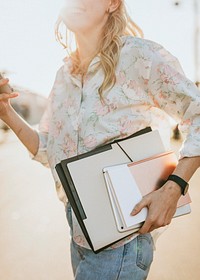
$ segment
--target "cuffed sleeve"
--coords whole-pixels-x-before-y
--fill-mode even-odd
[[[34,155],[29,152],[30,156],[32,159],[37,161],[44,165],[44,166],[49,168],[49,165],[47,155],[47,145],[48,137],[48,133],[44,133],[37,131],[36,132],[38,133],[39,141],[39,147],[36,155]]]
[[[200,92],[194,83],[187,78],[185,76],[177,59],[163,48],[161,48],[159,52],[155,52],[148,83],[148,92],[153,106],[155,106],[163,110],[178,122],[180,130],[185,134],[186,132],[186,137],[184,142],[180,151],[180,158],[187,157],[200,156]]]

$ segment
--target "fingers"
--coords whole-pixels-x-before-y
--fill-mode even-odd
[[[131,213],[132,216],[134,216],[138,214],[142,209],[146,207],[149,208],[149,203],[148,196],[145,197],[136,205],[135,206]],[[149,232],[149,230],[152,225],[150,219],[148,222],[149,216],[148,214],[147,218],[142,227],[139,231],[140,234]]]
[[[140,227],[139,233],[144,234],[152,231],[155,229],[166,226],[170,224],[174,215],[175,211],[173,211],[170,207],[168,210],[164,211],[156,211],[150,207],[149,210],[146,220],[141,228]]]
[[[145,196],[138,204],[137,203],[131,213],[132,216],[137,215],[144,207],[148,207],[149,205],[148,196]]]
[[[169,203],[164,203],[163,201],[167,202],[166,201],[166,199],[162,200],[158,191],[152,193],[147,195],[136,205],[131,213],[133,216],[138,214],[144,207],[148,207],[148,212],[147,217],[144,223],[141,228],[140,227],[139,233],[144,234],[150,232],[155,229],[161,227],[165,226],[171,223],[172,218],[176,209],[176,204],[172,205]]]
[[[140,227],[139,233],[141,234],[145,234],[150,232],[158,228],[163,227],[170,224],[171,220],[172,219],[163,220],[160,218],[154,217],[150,215],[149,214],[145,222],[141,228]]]
[[[133,216],[138,214],[144,207],[148,207],[149,208],[150,201],[148,199],[148,195],[145,197],[136,205],[131,213],[132,216],[133,214]],[[139,233],[144,234],[148,232],[149,232],[150,228],[151,228],[154,221],[153,220],[150,216],[149,213],[147,217],[147,218],[143,225],[139,231]]]
[[[0,79],[0,86],[4,86],[4,85],[8,84],[9,80],[10,79],[4,78],[2,79]]]
[[[1,93],[0,96],[0,101],[5,101],[9,99],[15,98],[15,97],[19,96],[19,93],[17,92],[13,92],[9,94],[5,93]]]

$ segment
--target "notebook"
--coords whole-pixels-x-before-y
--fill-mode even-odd
[[[90,152],[71,158],[62,160],[56,167],[57,172],[77,220],[88,243],[93,251],[97,253],[138,230],[132,229],[126,232],[119,232],[116,226],[115,218],[113,212],[103,175],[102,170],[105,166],[128,163],[153,156],[153,155],[165,152],[165,149],[158,131],[153,131],[149,128],[146,128],[129,137],[103,146]],[[154,143],[150,147],[149,143]]]
[[[117,165],[103,168],[103,172],[115,219],[118,230],[121,232],[140,227],[141,223],[145,221],[148,212],[147,208],[143,208],[136,216],[131,216],[130,214],[136,204],[147,194],[161,187],[165,182],[170,174],[172,174],[178,162],[177,158],[174,152],[166,152],[134,163]],[[177,210],[174,216],[177,216],[190,213],[190,206],[191,200],[188,192],[185,196],[181,196],[178,202]]]

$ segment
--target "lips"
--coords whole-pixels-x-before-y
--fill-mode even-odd
[[[73,3],[73,0],[68,1],[70,2],[67,1],[64,6],[64,8],[72,10],[83,10],[81,11],[85,10],[83,6],[81,5],[77,5],[77,3]]]
[[[86,10],[82,7],[75,6],[71,5],[65,5],[62,10],[62,13],[79,13],[84,11]]]

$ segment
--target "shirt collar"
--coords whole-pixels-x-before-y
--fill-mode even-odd
[[[90,63],[88,67],[88,72],[90,72],[93,68],[93,66],[100,62],[100,56],[98,55],[94,57]],[[66,67],[68,68],[69,72],[71,72],[72,66],[72,62],[71,58],[67,56],[67,57],[64,58],[63,61]]]
[[[74,84],[76,84],[79,88],[82,87],[81,76],[82,75],[71,75],[72,65],[72,59],[69,57],[65,57],[63,60],[64,64],[64,68],[68,75],[69,75],[68,77],[72,80]],[[91,73],[96,69],[95,65],[100,62],[100,58],[101,57],[97,56],[95,57],[94,57],[90,64],[88,68],[87,74]]]

